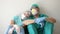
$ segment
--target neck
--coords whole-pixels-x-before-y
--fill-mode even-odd
[[[39,16],[39,14],[37,14],[33,17],[38,18]]]

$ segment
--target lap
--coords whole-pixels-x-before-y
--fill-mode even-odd
[[[29,24],[28,26],[28,30],[30,34],[33,34],[31,33],[35,34],[42,33],[43,32],[43,28],[40,28],[38,24],[34,23],[33,24]]]

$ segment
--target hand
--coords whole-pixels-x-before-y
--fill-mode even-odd
[[[10,30],[8,32],[8,34],[12,34],[14,29],[14,27],[10,28]]]
[[[17,34],[21,31],[20,30],[21,27],[15,24],[14,27],[17,33]]]
[[[26,20],[22,22],[24,23],[22,24],[27,25],[35,22],[33,21],[35,20]]]
[[[49,18],[46,18],[46,22],[47,21],[54,23],[57,21],[53,18],[51,17],[47,17]]]
[[[11,26],[15,25],[14,24],[14,20],[11,20],[10,23]]]

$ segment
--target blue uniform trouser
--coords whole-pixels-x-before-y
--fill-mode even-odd
[[[24,28],[20,28],[20,34],[26,34],[24,32]],[[6,32],[6,34],[8,34],[8,31],[11,30],[9,29],[13,27],[11,26],[9,26]],[[15,30],[14,30],[12,34],[17,34]]]

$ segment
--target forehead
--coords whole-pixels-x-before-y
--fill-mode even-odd
[[[32,8],[34,9],[38,11],[39,11],[39,8]]]
[[[34,9],[40,9],[38,8],[31,8]]]

